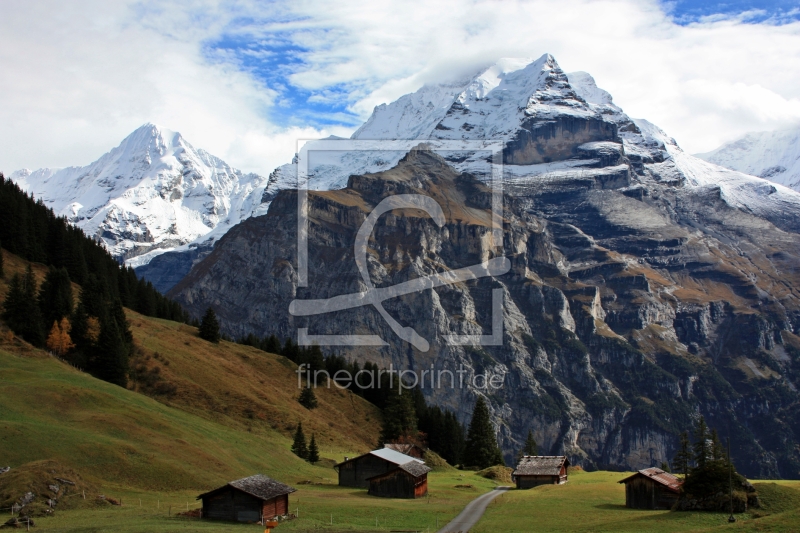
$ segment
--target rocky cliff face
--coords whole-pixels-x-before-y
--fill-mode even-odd
[[[491,192],[472,172],[476,158],[444,158],[422,149],[409,152],[392,169],[349,176],[346,189],[309,192],[308,287],[298,287],[296,191],[283,190],[274,199],[266,216],[253,217],[232,228],[170,293],[196,315],[213,305],[229,334],[297,336],[298,327],[316,335],[378,334],[388,344],[334,349],[347,356],[416,371],[467,370],[464,387],[424,383],[425,397],[468,419],[476,394],[487,396],[508,461],[531,428],[543,453],[564,454],[585,467],[637,469],[658,464],[673,457],[678,435],[701,413],[724,437],[730,432],[737,467],[749,476],[800,477],[800,336],[800,237],[796,229],[800,203],[791,191],[763,189],[764,182],[693,160],[653,125],[630,119],[584,77],[574,88],[549,58],[535,84],[516,83],[530,94],[504,121],[505,154],[502,247],[492,240]],[[370,283],[383,288],[505,256],[510,262],[509,272],[407,294],[382,302],[389,315],[430,342],[427,352],[399,339],[374,307],[366,306],[312,316],[292,316],[290,302],[363,292],[367,287],[356,266],[353,246],[359,229],[376,204],[396,194],[422,194],[437,200],[446,219],[440,226],[424,211],[403,208],[380,216],[369,241],[367,261]],[[471,130],[453,124],[458,116],[485,133],[500,122],[487,120],[507,94],[492,101],[493,88],[483,85],[438,114],[432,130],[444,136]],[[446,336],[492,334],[493,293],[502,292],[502,344],[454,345]],[[486,388],[475,374],[504,383],[499,389]]]

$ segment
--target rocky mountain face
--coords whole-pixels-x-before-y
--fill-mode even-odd
[[[174,284],[165,285],[164,280],[183,277],[196,259],[207,253],[214,241],[236,223],[252,215],[265,213],[276,180],[254,174],[246,174],[201,149],[196,149],[178,133],[147,123],[135,131],[118,146],[88,166],[57,169],[22,170],[12,173],[10,178],[87,233],[101,239],[112,254],[134,267],[146,265],[155,257],[173,249],[187,253],[160,259],[180,268],[173,268],[168,272],[158,272],[153,280],[159,288],[166,290]]]
[[[785,130],[749,133],[737,140],[726,144],[710,152],[697,154],[697,157],[715,164],[748,174],[761,177],[786,186],[800,193],[800,128],[794,128]]]
[[[196,315],[212,305],[229,334],[297,336],[299,327],[314,335],[379,335],[386,345],[330,348],[349,357],[418,372],[466,369],[463,388],[445,377],[440,387],[427,381],[421,388],[428,399],[468,419],[476,394],[487,397],[508,462],[532,429],[543,454],[564,454],[583,467],[637,469],[672,460],[680,433],[701,414],[724,436],[731,435],[737,468],[752,477],[800,477],[800,338],[796,334],[800,327],[800,195],[781,186],[712,165],[688,155],[653,124],[628,118],[586,74],[565,75],[549,55],[531,63],[501,62],[466,83],[424,90],[379,109],[356,135],[385,135],[407,123],[427,124],[418,134],[435,139],[499,138],[504,143],[502,245],[492,239],[492,196],[479,165],[486,165],[486,154],[437,154],[426,145],[393,159],[346,154],[317,167],[310,181],[324,182],[326,167],[337,180],[348,168],[389,167],[350,174],[343,189],[308,192],[308,285],[298,284],[297,191],[280,190],[265,216],[252,217],[233,227],[170,293]],[[399,339],[384,316],[371,304],[305,317],[289,313],[293,300],[321,299],[367,291],[368,286],[357,266],[354,247],[360,227],[380,201],[402,193],[430,196],[442,209],[443,221],[417,208],[396,209],[379,217],[370,236],[366,264],[370,284],[381,289],[507,257],[509,271],[391,297],[382,303],[391,318],[428,341],[427,351]],[[502,294],[502,343],[454,343],[451,336],[493,335],[493,294]],[[423,95],[439,94],[438,104],[426,105]],[[504,386],[488,389],[477,374]]]

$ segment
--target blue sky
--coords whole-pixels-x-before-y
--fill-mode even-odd
[[[785,0],[756,1],[750,0],[706,1],[678,0],[661,2],[666,12],[670,14],[675,22],[682,25],[694,23],[709,18],[735,17],[744,15],[744,20],[751,23],[760,23],[765,22],[779,24],[800,20],[800,6],[797,1]]]
[[[204,52],[209,61],[233,62],[276,93],[275,101],[266,113],[270,121],[283,127],[311,125],[318,128],[334,125],[349,127],[357,126],[361,121],[358,115],[348,110],[352,88],[345,84],[333,84],[314,91],[295,84],[290,80],[291,75],[309,67],[303,58],[313,50],[294,42],[290,35],[277,32],[267,38],[258,38],[246,33],[238,32],[234,34],[225,34],[204,44]],[[249,21],[246,26],[253,24]]]

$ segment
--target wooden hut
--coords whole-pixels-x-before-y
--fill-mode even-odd
[[[432,470],[422,463],[411,461],[382,474],[379,474],[368,479],[369,487],[368,493],[374,496],[394,498],[405,498],[412,499],[422,497],[427,494],[427,474]]]
[[[340,486],[368,488],[369,484],[368,479],[375,476],[386,473],[401,465],[413,462],[424,464],[422,460],[404,454],[388,448],[382,448],[357,457],[348,459],[334,466],[338,473]]]
[[[653,467],[640,471],[618,482],[625,484],[626,494],[626,506],[630,508],[643,509],[671,509],[678,499],[682,482],[679,478],[658,468]]]
[[[288,500],[288,495],[297,489],[278,482],[266,476],[260,474],[230,482],[219,488],[200,495],[196,498],[202,501],[202,517],[212,519],[245,522],[260,522],[288,514],[289,507]]]
[[[418,459],[424,459],[425,449],[418,445],[411,443],[386,443],[384,447]]]
[[[521,460],[512,474],[512,478],[515,482],[518,489],[527,489],[546,484],[562,484],[566,483],[568,479],[567,468],[570,463],[566,456],[524,456]]]

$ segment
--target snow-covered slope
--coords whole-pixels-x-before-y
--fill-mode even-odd
[[[672,138],[668,137],[661,129],[646,120],[636,119],[635,122],[648,142],[662,145],[669,156],[662,166],[673,165],[679,179],[685,180],[684,187],[691,188],[719,189],[721,199],[729,205],[746,210],[769,220],[774,220],[781,212],[794,217],[800,215],[800,194],[796,191],[778,183],[724,167],[685,153]]]
[[[667,134],[645,120],[633,120],[614,104],[610,94],[597,86],[592,76],[584,72],[565,74],[551,55],[546,54],[537,59],[502,59],[469,78],[444,84],[426,86],[391,103],[377,106],[372,115],[352,136],[352,140],[413,139],[430,141],[443,140],[483,140],[500,141],[506,146],[504,175],[511,183],[553,182],[581,178],[593,173],[610,175],[622,172],[621,157],[631,161],[636,171],[630,178],[631,185],[653,181],[673,184],[686,190],[719,189],[720,197],[731,206],[749,211],[774,222],[800,217],[800,195],[784,186],[715,165],[686,153]],[[384,151],[342,152],[315,151],[312,142],[309,146],[309,188],[322,190],[345,187],[349,175],[382,171],[394,166],[405,153]],[[474,153],[466,156],[448,158],[456,168],[482,176],[489,176],[486,153]],[[781,145],[787,147],[774,159],[788,168],[798,168],[798,137],[783,133]],[[283,183],[295,183],[297,166],[289,163],[274,171]],[[771,161],[767,164],[775,173],[778,163]]]
[[[275,180],[255,174],[246,174],[201,149],[196,149],[178,133],[147,123],[132,133],[119,145],[88,166],[57,169],[22,170],[12,173],[10,178],[89,234],[102,239],[111,253],[133,266],[143,265],[158,254],[180,247],[213,241],[243,219],[266,210],[271,185],[275,186]]]
[[[744,173],[765,178],[800,192],[800,128],[775,131],[749,133],[737,140],[726,144],[710,152],[697,154],[698,158]]]

